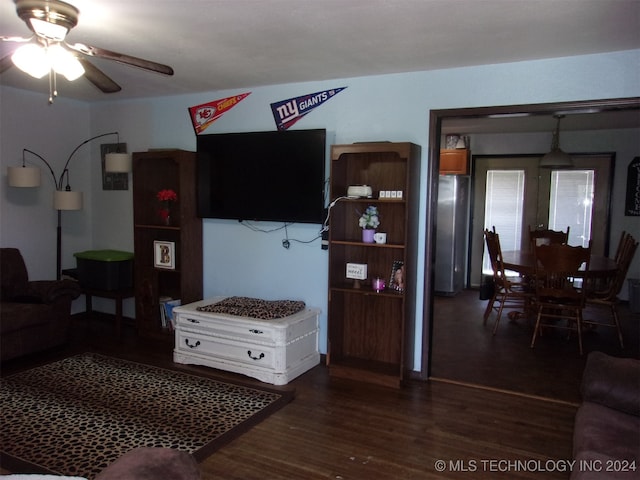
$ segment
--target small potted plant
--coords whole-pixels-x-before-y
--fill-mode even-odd
[[[161,220],[165,225],[170,225],[171,219],[170,202],[177,202],[177,195],[175,191],[171,189],[160,190],[157,194],[157,199],[161,202],[161,206],[158,212]]]
[[[369,205],[363,214],[361,214],[359,221],[359,225],[362,229],[362,239],[364,243],[373,243],[376,229],[380,224],[378,210],[376,206]]]

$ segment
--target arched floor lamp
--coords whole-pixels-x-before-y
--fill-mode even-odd
[[[9,187],[38,187],[41,183],[41,172],[39,167],[26,167],[25,153],[30,153],[42,161],[47,167],[51,174],[55,187],[53,202],[53,208],[57,210],[56,278],[61,279],[61,214],[63,210],[81,210],[83,205],[83,193],[79,191],[72,191],[69,182],[69,163],[76,152],[84,145],[96,139],[110,135],[116,135],[119,143],[119,132],[111,132],[92,137],[78,145],[69,156],[59,177],[57,177],[50,163],[40,155],[28,149],[23,149],[22,167],[9,166],[7,170]],[[126,153],[113,152],[105,154],[105,172],[131,172],[131,157]],[[63,184],[66,176],[66,185]]]

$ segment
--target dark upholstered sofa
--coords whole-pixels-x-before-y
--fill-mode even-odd
[[[162,480],[166,479],[177,480],[200,480],[199,468],[194,458],[189,454],[183,451],[167,448],[141,447],[127,452],[95,477],[95,480]]]
[[[600,352],[592,352],[587,359],[581,386],[583,401],[576,415],[573,444],[573,455],[576,462],[572,470],[571,480],[610,479],[639,479],[640,472],[640,360],[613,357]]]
[[[191,454],[176,449],[157,447],[140,447],[129,451],[108,466],[95,476],[93,480],[200,480],[201,476],[197,462]],[[72,476],[58,476],[51,474],[9,474],[1,478],[8,480],[54,480],[58,478],[66,480],[86,480],[85,477]]]
[[[0,248],[0,360],[4,361],[64,344],[68,337],[72,300],[80,296],[81,290],[76,282],[68,280],[47,280],[29,281],[26,265],[20,251],[15,248]]]

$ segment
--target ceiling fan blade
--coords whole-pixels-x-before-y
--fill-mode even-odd
[[[73,45],[68,45],[70,48],[86,55],[93,56],[110,60],[166,75],[173,75],[174,73],[173,69],[169,66],[143,59],[123,54],[100,48],[85,45],[83,44],[77,43]]]
[[[80,62],[85,70],[84,76],[101,91],[105,93],[114,93],[120,91],[121,87],[103,72],[86,59],[82,58],[77,58]]]
[[[13,65],[13,63],[11,59],[13,52],[11,52],[0,59],[0,74],[7,70],[8,69]]]

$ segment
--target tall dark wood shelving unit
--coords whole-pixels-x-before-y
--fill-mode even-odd
[[[409,143],[376,142],[345,145],[332,145],[331,150],[331,200],[346,196],[349,185],[368,185],[372,187],[373,198],[339,199],[331,209],[329,229],[329,278],[328,347],[327,363],[331,375],[394,387],[399,387],[412,369],[415,320],[416,275],[420,146]],[[387,233],[387,244],[370,244],[362,242],[362,232],[358,224],[358,211],[363,212],[370,204],[378,207],[381,223],[378,231]],[[394,261],[403,261],[405,266],[405,290],[401,293],[388,289],[378,294],[371,288],[371,277],[382,276],[389,282]],[[346,279],[346,266],[347,262],[368,264],[368,279],[358,289],[353,280]],[[379,198],[379,191],[403,191],[402,200]]]
[[[161,324],[160,299],[164,297],[179,299],[185,304],[202,299],[203,260],[202,255],[202,220],[196,216],[196,153],[180,150],[161,150],[134,153],[132,157],[133,163],[134,245],[135,254],[134,275],[136,323],[139,335],[150,338],[158,338],[173,341],[172,332]],[[154,241],[172,242],[175,247],[174,258],[175,268],[158,268],[155,264],[155,252]],[[177,194],[178,201],[171,203],[171,221],[169,225],[164,224],[158,212],[162,205],[157,199],[157,192],[165,189],[173,189]]]

